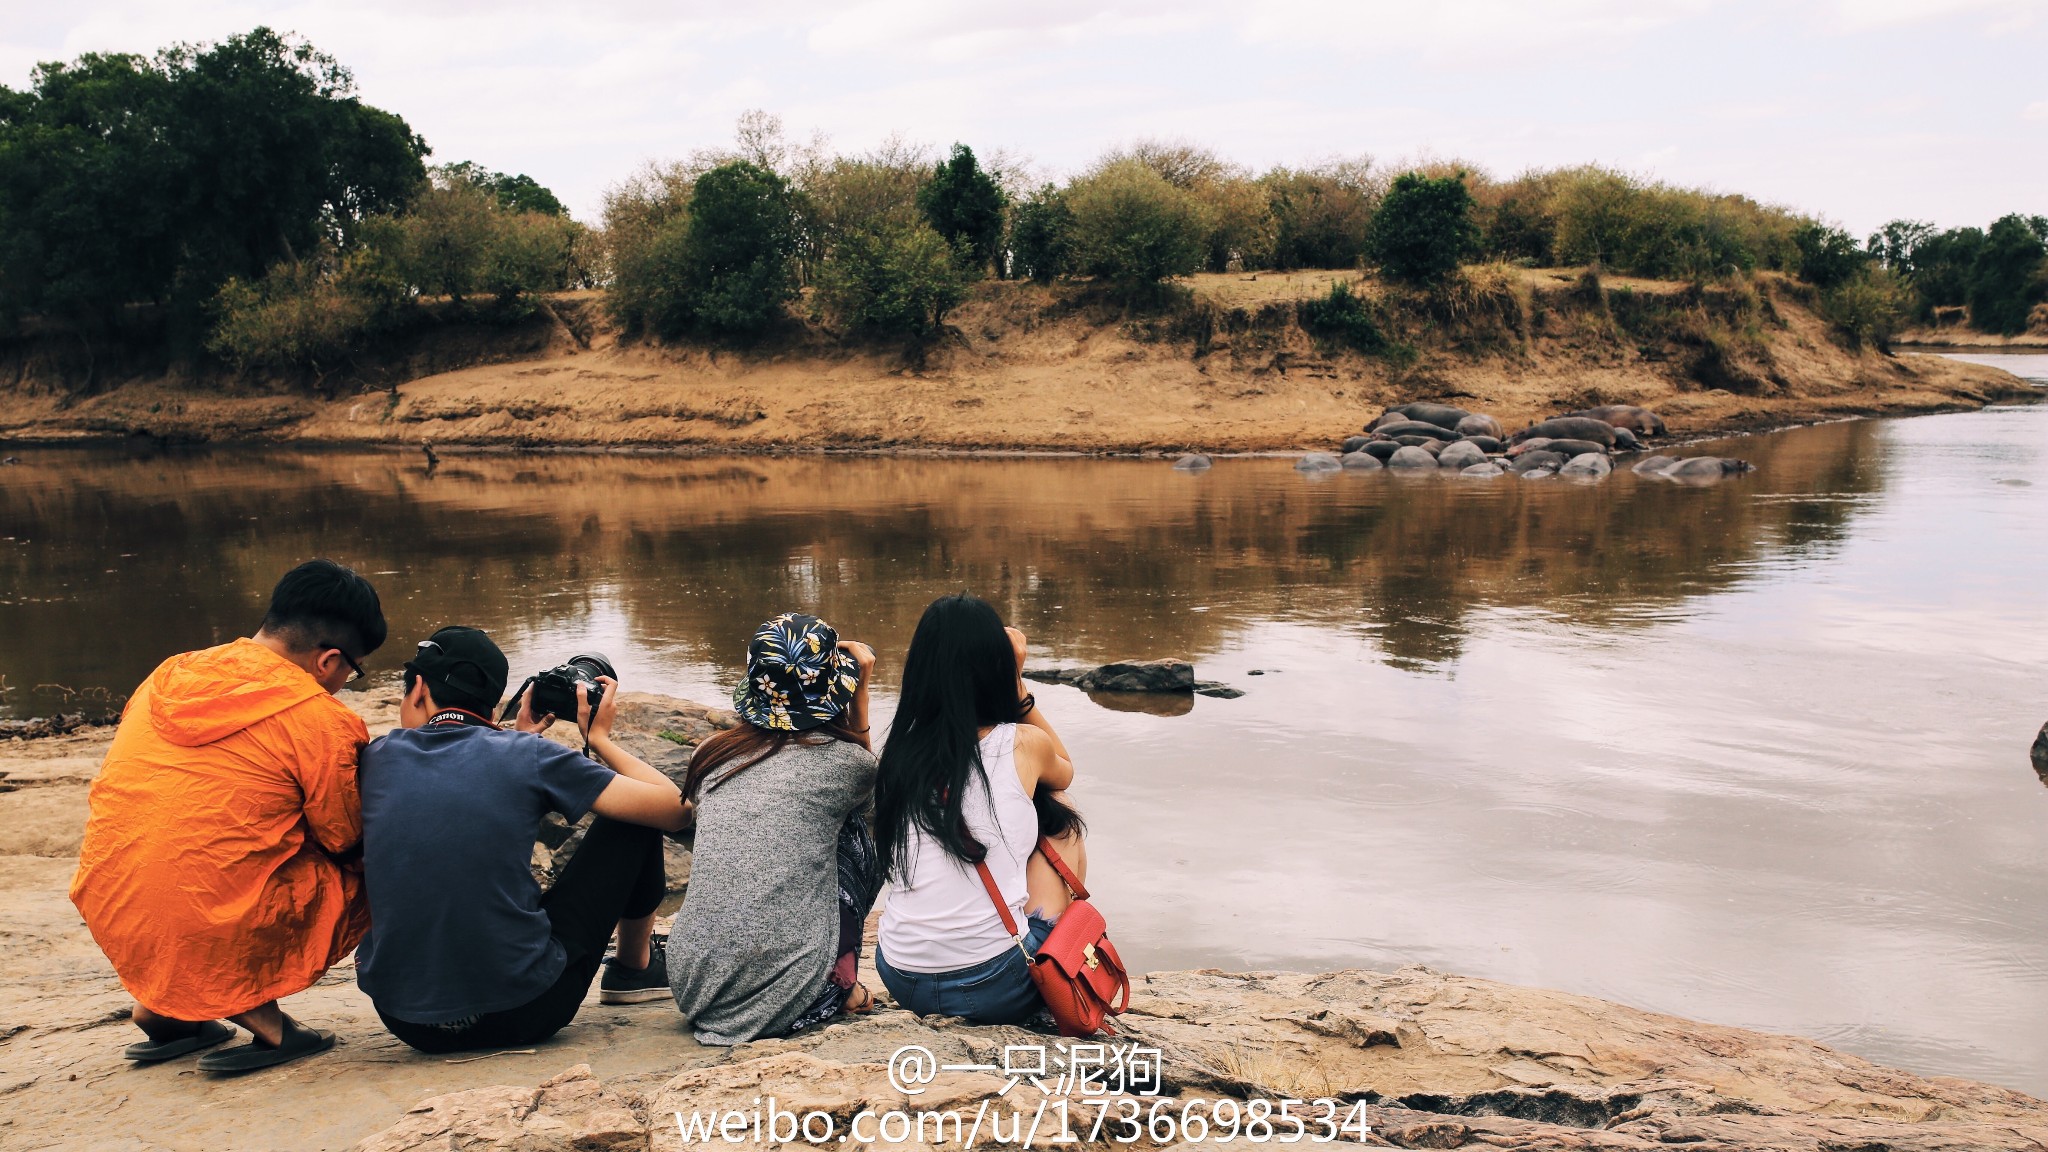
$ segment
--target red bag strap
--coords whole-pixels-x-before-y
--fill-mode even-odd
[[[1031,954],[1025,947],[1022,934],[985,861],[976,862],[976,868],[985,889],[995,905],[1005,929],[1012,937],[1029,964],[1032,960]]]
[[[1075,899],[1085,900],[1089,898],[1089,892],[1079,879],[1074,875],[1057,852],[1049,839],[1041,835],[1037,844],[1037,851],[1046,858]]]

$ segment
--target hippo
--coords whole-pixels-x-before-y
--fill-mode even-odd
[[[1573,439],[1551,439],[1544,443],[1542,450],[1561,454],[1569,458],[1591,453],[1605,454],[1607,450],[1603,445],[1592,441]]]
[[[1558,470],[1558,475],[1562,477],[1586,479],[1603,479],[1612,472],[1612,466],[1605,453],[1593,452],[1576,455]]]
[[[1499,454],[1505,450],[1505,445],[1500,438],[1488,435],[1474,435],[1468,434],[1463,437],[1465,442],[1474,444],[1487,454]]]
[[[1180,457],[1173,465],[1174,470],[1191,471],[1197,471],[1206,470],[1212,467],[1212,461],[1209,456],[1201,454],[1188,454]]]
[[[1435,457],[1423,448],[1411,446],[1403,446],[1386,461],[1387,467],[1397,469],[1436,469],[1438,465]]]
[[[1414,447],[1426,447],[1430,445],[1443,443],[1444,442],[1427,436],[1412,435],[1395,437],[1394,442],[1400,445]]]
[[[1371,441],[1371,437],[1366,435],[1355,435],[1343,440],[1340,452],[1346,454],[1362,450],[1365,445]]]
[[[1297,471],[1312,472],[1336,470],[1342,466],[1337,458],[1327,453],[1309,452],[1298,458],[1294,466]]]
[[[1391,407],[1386,410],[1386,414],[1399,413],[1408,419],[1429,423],[1447,430],[1454,430],[1458,423],[1471,414],[1465,410],[1447,405],[1422,402],[1415,402]]]
[[[1526,470],[1515,473],[1525,480],[1537,480],[1555,477],[1559,473],[1556,467],[1545,466]],[[1515,472],[1511,468],[1509,472]]]
[[[1548,469],[1553,471],[1566,463],[1567,458],[1561,454],[1543,450],[1539,450],[1522,455],[1509,467],[1509,471],[1519,474],[1526,474],[1532,471]]]
[[[1486,462],[1486,453],[1476,445],[1463,440],[1447,444],[1438,455],[1439,467],[1450,468],[1463,468]]]
[[[1600,420],[1614,427],[1626,429],[1636,434],[1661,436],[1667,434],[1666,424],[1657,414],[1645,408],[1631,405],[1607,405],[1566,414],[1570,418],[1587,418]]]
[[[1502,468],[1491,461],[1485,461],[1462,469],[1459,473],[1461,477],[1484,478],[1494,478],[1505,474]]]
[[[1505,453],[1512,459],[1533,451],[1545,450],[1551,441],[1548,437],[1534,437],[1509,446],[1505,449]]]
[[[1341,456],[1339,462],[1344,470],[1378,470],[1384,466],[1380,458],[1365,451],[1348,452]]]
[[[1717,482],[1725,476],[1739,474],[1753,470],[1753,466],[1739,459],[1708,457],[1681,458],[1656,474],[1668,479],[1689,484],[1709,484]]]
[[[1658,474],[1678,462],[1675,458],[1661,455],[1654,455],[1635,464],[1631,470],[1637,475],[1649,475]]]
[[[1454,428],[1459,434],[1468,438],[1475,436],[1485,436],[1498,439],[1506,435],[1504,428],[1498,419],[1490,415],[1475,413],[1460,419]]]
[[[1371,441],[1361,450],[1383,463],[1392,456],[1402,445],[1398,442],[1390,439]]]
[[[1614,428],[1603,421],[1581,417],[1567,417],[1543,421],[1519,432],[1508,438],[1511,444],[1536,437],[1582,439],[1594,441],[1604,446],[1611,446],[1614,442]]]
[[[1406,420],[1378,426],[1373,431],[1398,438],[1406,436],[1423,436],[1446,441],[1458,439],[1458,434],[1432,423],[1413,420]]]

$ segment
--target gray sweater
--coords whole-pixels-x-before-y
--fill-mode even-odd
[[[871,802],[877,762],[867,750],[838,740],[818,745],[795,744],[700,794],[690,882],[667,945],[670,984],[678,1005],[701,1043],[728,1045],[782,1034],[821,993],[836,956],[839,930],[836,842],[845,819]]]

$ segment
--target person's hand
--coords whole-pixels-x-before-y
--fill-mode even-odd
[[[1025,633],[1020,629],[1013,627],[1006,627],[1005,631],[1009,638],[1015,655],[1016,663],[1020,678],[1026,661],[1028,645]]]
[[[875,652],[869,645],[856,641],[842,640],[837,642],[836,647],[851,654],[856,662],[860,681],[863,685],[868,683],[877,659]]]
[[[596,679],[604,688],[602,698],[594,711],[589,702],[587,685],[579,682],[576,687],[578,703],[578,725],[587,740],[593,741],[608,737],[616,719],[618,705],[619,687],[617,680],[611,677],[601,676]]]
[[[524,733],[538,734],[546,731],[557,719],[550,713],[537,718],[532,714],[531,707],[532,685],[528,684],[520,692],[518,713],[514,723],[515,730]]]

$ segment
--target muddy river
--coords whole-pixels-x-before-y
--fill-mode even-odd
[[[1096,890],[1137,967],[1321,968],[1410,964],[1583,992],[1706,1020],[1814,1035],[1863,1056],[2048,1093],[2048,793],[2027,756],[2048,701],[2048,407],[1812,427],[1713,447],[1757,463],[1753,476],[1696,489],[1619,474],[1602,483],[1297,474],[1286,459],[1233,459],[1191,476],[1153,460],[689,459],[579,455],[447,457],[431,474],[417,455],[24,448],[0,474],[0,711],[17,716],[110,707],[165,654],[246,633],[283,568],[322,553],[375,575],[395,638],[367,664],[389,679],[413,640],[450,621],[492,627],[522,671],[593,648],[611,655],[628,686],[714,700],[728,694],[753,624],[787,607],[815,611],[880,649],[883,702],[923,604],[962,587],[988,597],[1031,636],[1035,662],[1079,664],[1170,654],[1247,693],[1239,700],[1097,701],[1069,687],[1038,690],[1077,755]]]

